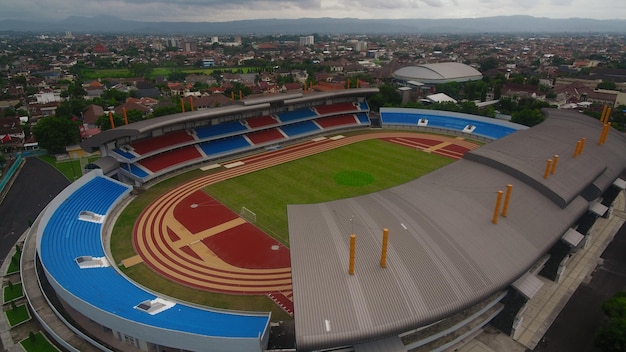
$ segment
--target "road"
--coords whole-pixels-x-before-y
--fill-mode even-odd
[[[4,259],[21,236],[29,226],[29,221],[34,221],[39,214],[52,199],[70,183],[65,177],[52,166],[37,158],[27,158],[24,165],[0,206],[0,258]]]

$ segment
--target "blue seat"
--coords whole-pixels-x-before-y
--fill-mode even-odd
[[[518,130],[528,128],[521,125],[482,116],[477,116],[459,113],[418,109],[414,111],[407,109],[381,108],[381,123],[384,125],[408,125],[417,126],[420,120],[427,120],[427,127],[446,129],[451,131],[464,132],[468,126],[474,126],[472,134],[491,139],[498,139],[510,134]]]
[[[123,157],[130,160],[134,159],[136,157],[135,155],[120,148],[116,148],[112,151]]]
[[[357,118],[358,118],[360,124],[369,125],[370,125],[370,121],[368,116],[367,113],[363,112],[361,112],[357,114]]]
[[[250,147],[250,143],[245,139],[243,135],[236,135],[238,136],[229,137],[221,139],[213,140],[206,142],[201,143],[200,146],[204,153],[208,156],[215,156],[221,154],[238,150]]]
[[[279,128],[289,137],[291,137],[313,133],[320,130],[319,126],[309,119],[308,121],[299,122],[285,125],[284,125]]]
[[[133,321],[139,324],[188,333],[230,338],[256,338],[264,332],[269,323],[269,315],[240,314],[213,310],[179,304],[173,309],[166,310],[158,314],[151,315],[134,308],[138,303],[156,298],[152,293],[145,291],[127,280],[112,267],[82,269],[75,263],[75,258],[86,255],[96,257],[105,256],[102,240],[102,224],[80,220],[79,215],[81,211],[89,211],[102,215],[107,214],[114,203],[131,189],[108,178],[98,176],[86,183],[71,194],[55,209],[46,224],[41,224],[44,228],[40,244],[40,259],[49,274],[53,276],[56,282],[74,296],[103,311],[113,314],[121,319]]]
[[[302,109],[290,111],[283,112],[276,114],[279,118],[280,121],[284,123],[287,122],[301,120],[305,119],[309,119],[317,116],[317,113],[312,110],[308,108],[304,108],[306,109]]]
[[[247,127],[243,125],[238,121],[232,121],[230,122],[226,122],[215,125],[200,127],[195,129],[196,135],[199,139],[206,139],[220,136],[224,136],[232,134],[239,132],[243,132],[247,130]]]

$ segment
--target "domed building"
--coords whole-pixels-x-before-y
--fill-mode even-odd
[[[462,82],[473,81],[482,79],[482,75],[479,71],[472,67],[461,63],[453,62],[446,62],[444,63],[424,64],[413,66],[406,66],[395,71],[391,76],[401,85],[431,85],[452,82]]]

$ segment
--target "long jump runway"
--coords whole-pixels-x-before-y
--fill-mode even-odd
[[[457,159],[478,145],[464,140],[442,136],[403,132],[382,132],[345,137],[320,139],[230,162],[238,166],[196,179],[172,189],[160,196],[145,209],[136,221],[133,232],[133,242],[137,255],[122,261],[123,265],[130,266],[143,262],[156,272],[173,281],[191,287],[213,292],[244,295],[267,295],[289,314],[293,314],[291,275],[289,249],[266,234],[203,192],[202,188],[224,180],[367,139],[380,139]]]

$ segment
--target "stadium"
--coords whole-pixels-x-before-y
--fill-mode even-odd
[[[432,85],[453,82],[462,82],[473,81],[482,79],[482,74],[474,68],[465,64],[454,62],[443,62],[445,63],[424,64],[413,66],[409,66],[403,67],[395,71],[392,75],[395,81],[406,84],[410,82],[418,82],[422,84]]]
[[[532,128],[484,117],[429,110],[382,108],[376,124],[372,124],[366,98],[378,91],[370,88],[320,93],[274,95],[209,110],[182,113],[117,127],[85,141],[82,146],[86,151],[100,151],[102,158],[87,166],[91,170],[57,196],[35,222],[27,240],[34,249],[22,256],[22,275],[29,271],[41,279],[38,292],[27,292],[29,303],[47,332],[68,350],[88,350],[77,346],[85,342],[99,350],[120,350],[94,338],[61,312],[72,311],[130,348],[147,351],[266,351],[273,323],[271,313],[226,310],[186,303],[134,283],[116,267],[141,262],[152,263],[153,270],[173,280],[189,280],[186,285],[239,294],[266,292],[282,309],[293,314],[295,325],[295,350],[388,351],[444,350],[489,324],[513,336],[525,305],[542,286],[537,274],[557,282],[566,269],[569,256],[590,241],[590,229],[598,217],[607,216],[617,195],[623,190],[625,137],[594,119],[572,111],[544,110],[546,121]],[[371,138],[408,147],[411,152],[456,156],[448,165],[397,186],[362,195],[309,204],[288,204],[288,252],[277,242],[248,242],[283,254],[281,262],[265,263],[262,255],[255,267],[237,263],[247,246],[238,245],[229,259],[210,249],[227,242],[244,243],[232,229],[245,228],[246,240],[262,241],[248,213],[218,216],[214,206],[206,213],[194,213],[213,200],[197,192],[210,184]],[[119,264],[111,256],[107,239],[116,217],[138,190],[192,169],[209,173],[165,193],[140,215],[134,229],[136,255]],[[42,303],[65,325],[61,327],[47,323]],[[194,222],[203,216],[223,219],[209,226]],[[75,343],[58,329],[68,329],[81,340]]]

